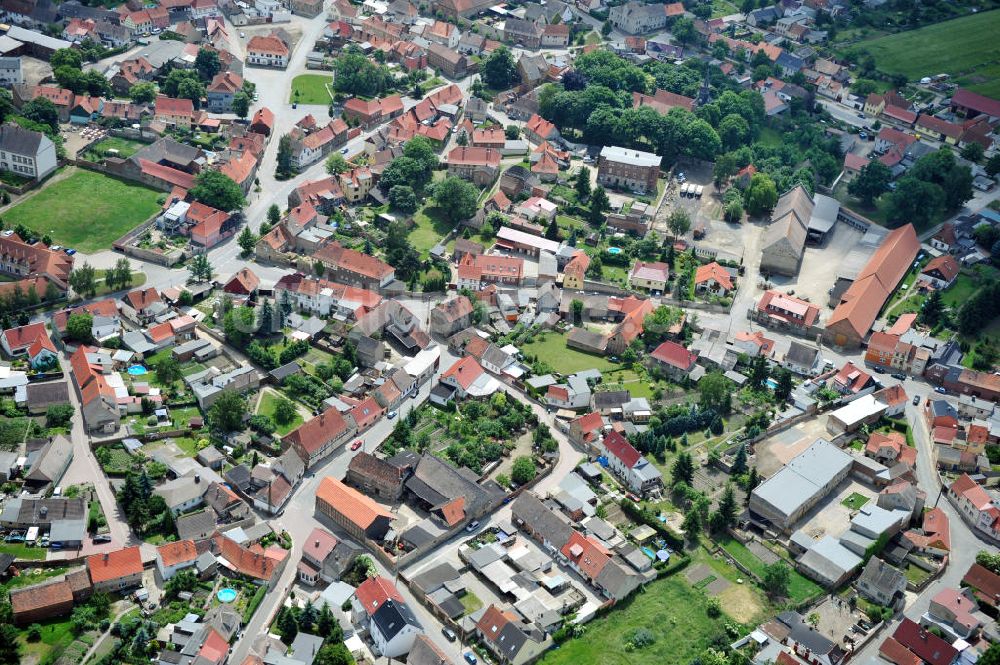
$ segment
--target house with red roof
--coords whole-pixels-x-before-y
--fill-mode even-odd
[[[963,127],[959,124],[950,122],[934,116],[926,114],[920,114],[917,118],[915,124],[915,128],[918,134],[953,145],[957,144],[963,132]]]
[[[174,98],[159,94],[155,103],[155,110],[154,119],[163,123],[169,127],[178,127],[190,129],[195,116],[195,110],[192,100]]]
[[[770,357],[774,349],[774,341],[766,337],[762,331],[746,332],[748,331],[740,331],[735,334],[733,345],[738,349],[752,357],[759,355]]]
[[[728,271],[714,260],[713,262],[699,266],[696,270],[695,279],[695,285],[696,291],[713,294],[721,296],[725,296],[734,289],[732,277]]]
[[[5,330],[0,335],[0,343],[7,355],[11,357],[25,355],[33,368],[48,367],[57,356],[57,350],[49,336],[44,323],[36,323]]]
[[[372,290],[378,290],[385,287],[395,279],[395,272],[393,267],[379,259],[359,251],[343,247],[339,242],[335,241],[324,246],[313,255],[314,259],[323,263],[326,267],[328,275],[335,281]]]
[[[845,395],[856,395],[868,388],[874,386],[874,378],[868,373],[854,365],[853,362],[848,361],[829,381],[829,387]]]
[[[959,651],[947,641],[930,632],[920,625],[908,618],[904,617],[892,636],[902,647],[914,654],[926,665],[953,665],[959,657]]]
[[[162,300],[158,291],[153,287],[134,289],[121,297],[121,312],[128,319],[139,326],[147,326],[159,315],[167,311],[167,306]]]
[[[284,441],[294,448],[308,468],[310,468],[333,452],[357,432],[357,428],[349,412],[345,417],[337,408],[331,407],[304,423],[284,437]]]
[[[981,115],[991,118],[1000,118],[1000,101],[964,88],[957,88],[953,94],[950,104],[953,112],[968,118],[973,118]]]
[[[510,665],[521,665],[535,661],[549,645],[547,637],[543,640],[538,639],[523,619],[513,611],[500,609],[497,605],[491,603],[475,625],[475,633],[490,652],[502,663]]]
[[[535,144],[540,144],[545,141],[552,141],[560,137],[558,130],[554,124],[535,113],[528,121],[524,129],[525,137]]]
[[[952,504],[956,507],[964,520],[979,532],[993,539],[1000,540],[1000,509],[983,487],[979,485],[966,473],[954,481],[949,488],[947,495]]]
[[[994,614],[1000,605],[1000,576],[992,571],[977,563],[973,563],[961,581],[961,585],[971,592],[980,604],[991,608]]]
[[[632,287],[662,292],[666,289],[666,285],[669,278],[669,266],[664,262],[648,262],[637,260],[630,270],[629,277],[629,283]]]
[[[645,458],[641,454],[622,434],[616,431],[611,431],[602,438],[599,448],[608,461],[608,466],[626,485],[633,493],[642,496],[662,490],[663,480],[660,471]]]
[[[453,389],[454,395],[461,399],[468,397],[476,398],[487,397],[491,395],[501,388],[499,382],[488,374],[479,362],[470,354],[458,360],[440,375],[440,383]]]
[[[142,582],[143,565],[139,546],[133,546],[110,552],[91,555],[86,558],[86,564],[95,592],[116,592],[139,586]]]
[[[282,68],[287,68],[290,52],[289,45],[274,31],[269,35],[256,35],[250,38],[247,44],[247,55],[246,64],[252,66]]]
[[[935,289],[946,289],[954,282],[958,275],[960,270],[960,266],[957,260],[951,254],[944,254],[934,258],[925,265],[920,274],[919,281]]]
[[[262,107],[255,112],[250,124],[250,131],[259,134],[269,137],[274,126],[274,115],[272,111],[266,107]]]
[[[182,570],[194,566],[199,555],[193,540],[179,540],[158,547],[156,553],[156,566],[162,578],[168,580]]]
[[[325,477],[321,481],[316,491],[315,508],[318,513],[360,541],[372,541],[379,542],[384,539],[396,515],[376,502],[372,499],[332,477]]]
[[[793,296],[789,296],[777,290],[767,290],[760,299],[754,311],[754,317],[757,322],[772,327],[806,330],[816,323],[819,315],[818,307]]]
[[[115,390],[110,385],[105,375],[111,372],[111,364],[102,362],[97,356],[97,348],[80,345],[70,358],[71,371],[81,404],[81,409],[86,427],[90,432],[109,433],[118,430],[121,415]]]
[[[259,585],[267,585],[270,589],[279,578],[289,558],[288,551],[276,546],[265,549],[258,544],[251,547],[246,547],[224,535],[217,533],[212,537],[210,548],[220,565],[231,573]]]
[[[673,381],[680,382],[685,381],[694,367],[698,358],[698,353],[690,351],[678,343],[669,340],[660,344],[649,356],[651,366],[661,370]]]
[[[602,435],[606,425],[605,419],[599,412],[595,411],[577,418],[570,422],[569,435],[570,439],[580,444],[590,444],[596,446],[599,439]]]
[[[916,461],[916,449],[908,446],[904,434],[893,431],[886,433],[875,432],[870,435],[865,448],[865,455],[874,459],[884,465],[890,466],[898,462],[904,463],[911,468],[915,467]]]

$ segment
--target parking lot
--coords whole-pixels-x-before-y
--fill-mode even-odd
[[[742,224],[729,224],[722,219],[723,208],[722,195],[714,186],[711,165],[701,162],[683,161],[674,169],[675,177],[670,181],[667,193],[668,203],[664,205],[661,215],[663,226],[672,211],[678,209],[686,211],[691,218],[691,230],[684,239],[700,248],[717,252],[718,258],[737,261],[742,257],[745,240],[746,226]],[[703,187],[701,197],[681,194],[685,184],[689,187]],[[703,232],[704,236],[695,239],[695,231]],[[684,183],[679,182],[676,176],[683,173]]]

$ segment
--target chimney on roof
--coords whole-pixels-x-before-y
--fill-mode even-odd
[[[195,474],[194,478],[194,482],[197,484],[200,483],[200,474]]]
[[[103,556],[103,560],[104,562],[108,562],[109,560],[109,553],[105,552],[102,556]]]

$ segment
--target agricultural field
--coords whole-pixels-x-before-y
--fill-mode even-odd
[[[156,190],[91,171],[77,170],[64,177],[49,182],[36,194],[22,201],[4,213],[4,219],[8,228],[21,224],[41,235],[49,234],[54,242],[87,253],[108,249],[114,241],[161,210],[157,200],[160,195]]]
[[[918,29],[861,42],[859,46],[867,50],[875,59],[879,70],[889,74],[902,74],[912,81],[942,73],[950,74],[957,83],[980,93],[993,96],[1000,95],[1000,66],[996,65],[1000,57],[1000,43],[994,37],[1000,30],[1000,11],[989,11],[926,26]]]

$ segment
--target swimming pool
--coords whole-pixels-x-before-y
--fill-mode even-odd
[[[610,254],[615,255],[619,254],[623,251],[622,250],[621,248],[612,246],[607,248],[607,252]]]
[[[655,560],[656,556],[655,552],[651,549],[647,547],[642,547],[642,551],[651,559]]]
[[[144,366],[140,365],[133,365],[128,368],[127,371],[129,374],[134,376],[141,375],[148,373],[148,371]]]
[[[234,602],[237,596],[237,592],[233,589],[229,588],[224,588],[217,592],[217,597],[220,602],[229,603]]]
[[[769,377],[766,382],[766,385],[772,390],[776,390],[778,386],[777,381],[776,383],[775,379]]]

